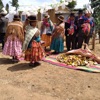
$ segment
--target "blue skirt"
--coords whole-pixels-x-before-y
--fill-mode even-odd
[[[62,37],[57,37],[59,38],[54,38],[51,43],[50,49],[53,50],[55,50],[55,52],[63,52],[64,50],[64,41]]]

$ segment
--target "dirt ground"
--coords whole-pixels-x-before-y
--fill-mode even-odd
[[[28,65],[28,62],[22,61],[23,62],[13,64],[10,58],[6,56],[2,55],[1,51],[0,54],[0,100],[100,100],[100,73],[92,73],[81,71],[74,70],[52,65],[41,61],[41,65],[37,67],[33,68]],[[100,44],[96,43],[96,48],[95,53],[99,55],[100,57]],[[91,48],[91,44],[89,47]]]

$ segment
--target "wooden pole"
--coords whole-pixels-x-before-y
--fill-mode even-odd
[[[92,43],[92,50],[95,50],[95,42],[96,32],[97,31],[93,32]]]
[[[99,44],[100,42],[100,29],[98,33],[99,37]]]

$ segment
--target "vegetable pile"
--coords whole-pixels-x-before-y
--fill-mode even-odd
[[[75,55],[71,54],[70,55],[64,54],[60,54],[62,55],[58,55],[57,58],[58,61],[66,64],[67,65],[77,66],[75,67],[80,66],[92,65],[96,65],[98,63],[89,58],[81,56],[82,55],[77,55],[73,54]]]

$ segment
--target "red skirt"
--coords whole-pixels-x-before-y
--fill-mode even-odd
[[[36,62],[42,60],[42,59],[44,56],[44,51],[40,43],[40,42],[33,41],[32,43],[32,47],[26,50],[25,53],[25,60],[27,61],[31,61],[32,63],[32,61]]]

